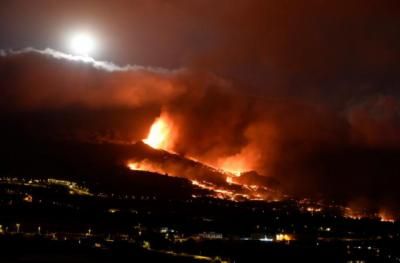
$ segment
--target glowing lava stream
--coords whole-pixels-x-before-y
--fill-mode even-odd
[[[175,153],[172,149],[175,140],[176,130],[171,119],[168,115],[163,113],[154,122],[150,128],[149,134],[148,134],[147,138],[142,141],[153,148],[158,149],[162,149],[170,152]],[[217,168],[211,165],[207,164],[211,168],[228,175],[227,180],[230,184],[233,182],[231,177],[238,177],[241,175],[241,171],[237,169],[231,169]],[[195,162],[199,162],[201,161],[191,157],[187,157]],[[232,163],[224,163],[223,167],[231,165],[232,167]]]
[[[156,119],[150,128],[147,138],[143,140],[143,142],[153,148],[165,150],[174,153],[172,150],[177,133],[177,131],[171,118],[167,114],[163,113]],[[262,196],[258,192],[259,186],[242,185],[245,189],[249,191],[248,194],[244,193],[237,193],[231,190],[220,188],[208,182],[202,182],[195,180],[191,180],[193,185],[212,191],[217,198],[234,200],[238,197],[255,200],[263,200]],[[237,170],[223,169],[227,166],[234,168],[237,168],[237,163],[231,160],[228,162],[224,163],[223,168],[217,168],[209,164],[205,164],[208,168],[225,175],[227,184],[239,184],[233,179],[241,176],[241,171]],[[140,161],[129,161],[127,164],[128,168],[132,170],[137,170],[153,172],[163,174],[167,174],[163,167],[153,163],[148,160],[144,160]],[[194,158],[188,158],[195,162],[202,163]]]
[[[170,152],[175,153],[172,149],[176,135],[176,130],[173,123],[172,119],[167,115],[169,114],[162,113],[154,122],[150,128],[147,138],[143,140],[143,142],[153,148],[158,149],[162,149]],[[238,166],[237,161],[228,160],[222,164],[221,168],[217,168],[209,164],[205,164],[216,171],[220,172],[227,175],[226,179],[227,183],[231,184],[235,183],[233,177],[240,177],[242,171],[234,166]],[[128,165],[130,169],[135,170],[143,170],[140,164],[132,163]],[[203,163],[198,160],[191,157],[186,157],[196,162]],[[239,163],[239,165],[243,166],[243,163]],[[234,168],[235,169],[230,169],[230,167]],[[228,169],[225,168],[229,167]]]

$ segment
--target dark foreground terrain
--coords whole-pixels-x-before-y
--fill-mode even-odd
[[[183,179],[142,172],[133,172],[121,168],[121,173],[130,177],[136,188],[141,190],[125,192],[123,188],[106,191],[101,187],[80,184],[72,181],[50,178],[46,179],[2,177],[0,181],[0,240],[1,262],[124,262],[128,261],[137,262],[288,262],[306,261],[311,262],[399,262],[400,232],[399,222],[383,222],[378,218],[369,218],[355,219],[346,215],[346,209],[336,204],[321,204],[306,200],[289,199],[280,201],[245,201],[241,202],[210,198],[198,192],[195,197],[166,194],[155,191],[147,180],[164,180],[165,192],[173,191],[177,185],[191,184]]]

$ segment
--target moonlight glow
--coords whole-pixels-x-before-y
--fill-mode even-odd
[[[96,42],[94,38],[89,34],[85,33],[80,33],[73,36],[70,43],[71,50],[74,54],[84,56],[89,56],[95,50],[96,46]]]

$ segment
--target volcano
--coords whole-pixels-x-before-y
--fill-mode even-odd
[[[193,185],[209,191],[215,197],[222,198],[226,198],[234,200],[247,199],[255,199],[266,200],[271,198],[276,199],[282,194],[275,190],[271,187],[279,185],[276,181],[270,180],[266,177],[259,175],[256,171],[243,172],[240,176],[208,165],[194,159],[164,150],[154,148],[141,141],[131,145],[130,158],[126,164],[132,171],[143,171],[152,172],[168,176],[185,178],[191,181]]]

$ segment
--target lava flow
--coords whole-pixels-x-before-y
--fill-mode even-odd
[[[169,115],[164,113],[159,116],[152,125],[149,132],[147,138],[143,140],[143,142],[153,148],[165,150],[170,152],[174,152],[172,149],[176,135],[176,130],[174,130],[174,125],[172,120]],[[209,164],[206,165],[217,171],[227,175],[226,181],[229,183],[234,183],[233,177],[239,177],[244,170],[245,172],[245,164],[243,159],[237,158],[235,155],[234,157],[226,158],[218,162],[219,169]],[[202,162],[194,158],[190,157],[188,158],[196,162]]]
[[[271,198],[271,190],[266,187],[258,185],[240,183],[238,179],[242,176],[242,170],[245,165],[243,161],[235,157],[236,162],[232,159],[227,158],[226,161],[220,162],[219,168],[204,163],[194,158],[180,156],[179,154],[174,153],[172,148],[177,134],[176,128],[171,117],[166,114],[161,114],[152,125],[150,129],[147,138],[142,141],[155,150],[162,156],[156,160],[148,156],[129,160],[127,163],[128,168],[132,170],[147,171],[177,177],[183,177],[191,180],[192,184],[197,187],[211,192],[213,197],[234,200],[248,199],[257,200]]]

